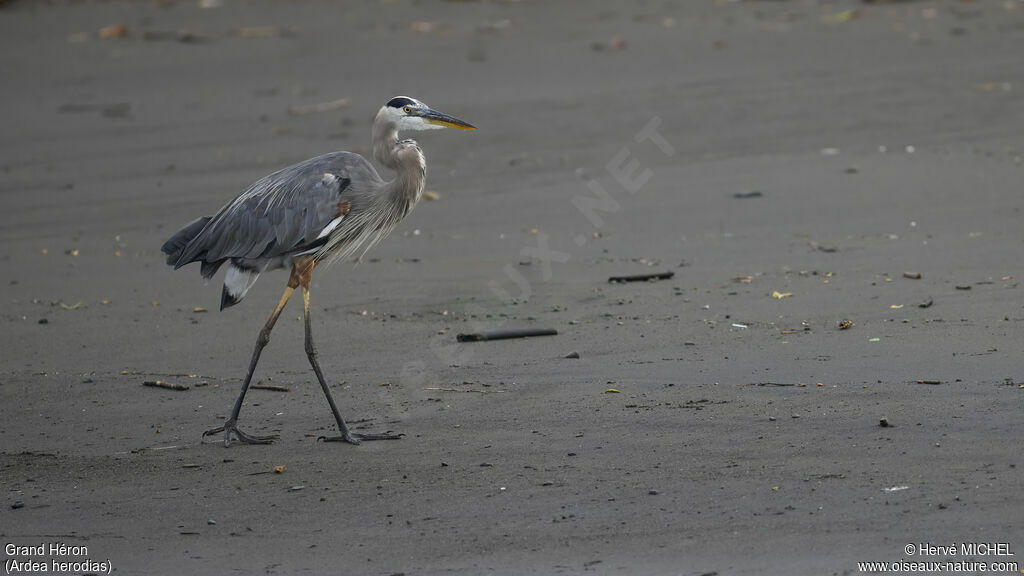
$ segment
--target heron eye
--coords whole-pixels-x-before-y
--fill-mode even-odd
[[[408,106],[407,106],[403,108],[404,113],[409,114],[411,114],[411,108]]]

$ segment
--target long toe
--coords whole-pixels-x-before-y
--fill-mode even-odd
[[[224,446],[230,446],[232,434],[236,435],[239,442],[250,444],[270,444],[273,440],[277,439],[277,435],[257,436],[248,434],[242,431],[233,423],[226,423],[225,425],[205,431],[202,436],[204,437],[215,434],[224,433]]]
[[[246,434],[236,427],[233,430],[240,442],[251,444],[271,444],[273,440],[277,439],[277,435],[258,436]]]
[[[358,438],[363,441],[386,440],[398,440],[405,436],[400,433],[397,434],[389,432],[384,433],[359,433],[353,434]]]
[[[361,443],[360,439],[350,434],[346,434],[339,436],[319,436],[316,441],[333,442],[343,442],[352,444],[357,445]]]
[[[204,431],[202,435],[204,438],[207,436],[223,432],[225,431],[225,426],[221,426],[216,428]]]

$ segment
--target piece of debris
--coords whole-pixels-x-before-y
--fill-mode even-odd
[[[473,342],[532,337],[557,335],[557,330],[553,329],[512,329],[510,330],[501,330],[489,332],[457,334],[457,342]]]
[[[916,383],[919,384],[936,385],[940,385],[944,383],[940,380],[917,380]]]
[[[890,424],[887,418],[881,418],[879,422],[879,427],[890,427]]]
[[[793,294],[789,292],[781,293],[777,291],[773,291],[772,296],[773,298],[777,299],[781,299],[788,298],[793,296]]]
[[[281,392],[290,392],[290,388],[285,386],[275,385],[269,385],[257,383],[250,386],[251,389],[258,389],[274,391]]]
[[[839,329],[844,330],[848,329],[853,326],[853,322],[847,319],[844,319],[840,321],[838,325]]]
[[[449,392],[472,393],[479,393],[486,394],[507,392],[504,390],[494,390],[472,389],[464,389],[448,387],[425,387],[424,390]]]
[[[171,31],[161,30],[144,30],[140,36],[143,41],[175,41],[188,44],[204,42],[206,39],[196,34],[186,30]]]
[[[569,359],[580,359],[580,355],[578,351],[573,351],[564,356],[564,358]]]
[[[125,25],[111,25],[98,29],[98,36],[101,38],[126,38],[129,34],[129,28]]]
[[[921,279],[922,277],[921,273],[919,272],[912,272],[906,271],[904,272],[903,273],[903,277],[909,279]]]
[[[422,199],[429,201],[435,201],[440,200],[441,196],[438,192],[428,190],[423,192]]]
[[[883,491],[888,493],[906,490],[910,488],[909,486],[894,486],[892,487],[884,488]]]
[[[411,31],[424,34],[433,32],[437,27],[435,23],[427,21],[414,21],[410,23],[409,28]]]
[[[163,388],[173,390],[181,391],[188,390],[190,386],[186,385],[166,382],[161,380],[151,380],[149,381],[144,381],[142,386]]]
[[[969,285],[956,285],[955,288],[957,290],[971,290],[973,286]]]
[[[674,277],[674,272],[667,272],[622,276],[613,276],[608,279],[608,283],[622,283],[659,280],[670,279]]]
[[[933,299],[929,298],[928,299],[921,302],[918,305],[919,308],[928,308],[932,306],[933,304]]]
[[[737,192],[733,194],[733,198],[741,199],[758,198],[763,196],[763,192],[756,190],[752,190],[750,191]]]
[[[821,21],[826,24],[838,24],[853,21],[859,17],[859,12],[855,9],[849,9],[840,12],[821,16]]]

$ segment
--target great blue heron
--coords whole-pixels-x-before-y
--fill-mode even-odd
[[[264,347],[277,320],[296,287],[302,288],[304,305],[305,351],[338,425],[340,436],[324,439],[358,444],[360,440],[396,439],[393,434],[358,434],[350,432],[336,405],[318,363],[310,325],[310,277],[316,265],[348,257],[361,248],[363,253],[382,239],[416,206],[424,190],[427,163],[421,149],[413,139],[399,140],[398,131],[449,127],[474,130],[471,124],[432,109],[414,98],[399,96],[388,101],[377,113],[372,130],[373,158],[396,173],[394,180],[384,181],[370,162],[358,154],[343,151],[325,154],[288,167],[258,180],[213,216],[199,217],[174,234],[162,247],[168,263],[177,269],[191,262],[201,262],[201,275],[209,280],[224,263],[227,267],[221,298],[221,310],[239,303],[263,271],[290,267],[291,273],[283,296],[260,331],[241,390],[229,419],[223,425],[205,432],[203,436],[224,432],[225,447],[230,445],[232,432],[244,443],[269,444],[276,436],[252,436],[236,427],[243,400]]]

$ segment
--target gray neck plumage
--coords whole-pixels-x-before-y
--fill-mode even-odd
[[[379,200],[389,203],[400,210],[403,216],[419,201],[425,185],[426,167],[422,151],[414,140],[399,141],[397,131],[394,125],[375,125],[372,141],[374,157],[378,163],[396,172],[395,178],[388,184],[386,192]]]

